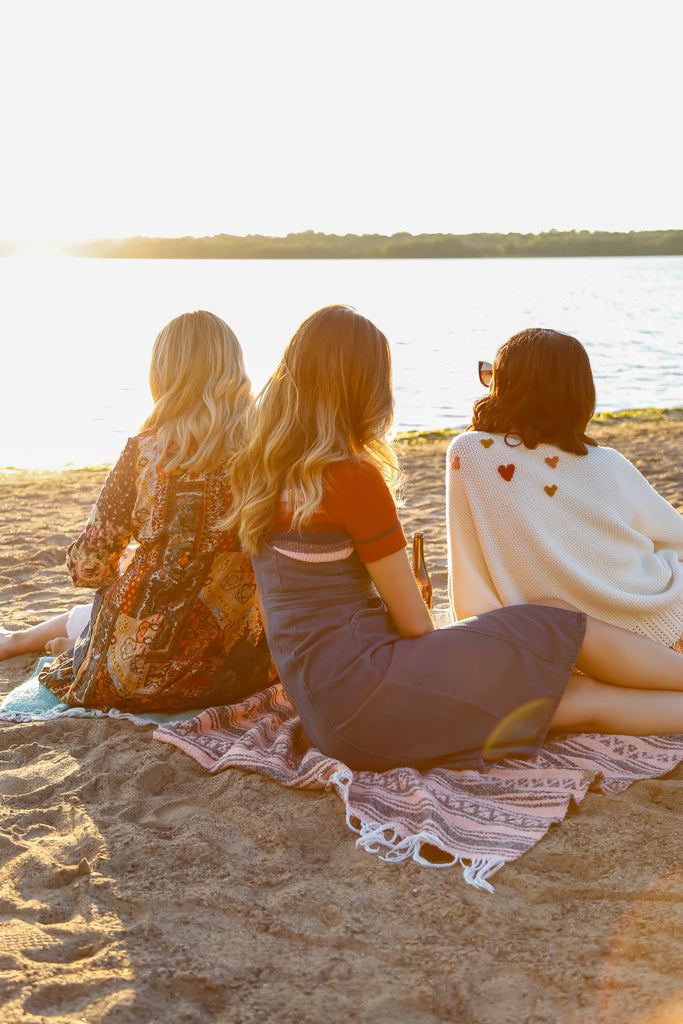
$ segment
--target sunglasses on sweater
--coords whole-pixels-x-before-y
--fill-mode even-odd
[[[478,374],[480,383],[486,388],[490,387],[493,371],[493,366],[490,362],[479,360],[478,363]]]

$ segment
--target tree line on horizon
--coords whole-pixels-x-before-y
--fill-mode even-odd
[[[111,258],[228,259],[294,259],[453,258],[683,255],[683,230],[613,232],[580,230],[531,233],[413,234],[402,232],[391,235],[339,235],[310,231],[289,234],[283,237],[258,235],[237,236],[226,234],[205,237],[155,238],[140,236],[123,239],[101,239],[61,245],[61,250],[71,256]],[[13,247],[11,242],[0,243],[0,255],[11,255]]]

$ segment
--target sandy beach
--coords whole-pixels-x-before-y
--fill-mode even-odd
[[[64,719],[52,722],[0,725],[0,1024],[101,1024],[344,1024],[348,1021],[377,1024],[679,1024],[683,1017],[683,766],[664,778],[637,783],[618,798],[591,793],[532,850],[497,874],[493,896],[465,885],[460,867],[434,869],[408,862],[392,866],[356,848],[340,801],[330,793],[287,790],[264,778],[234,769],[212,777],[177,749],[152,739],[152,728],[106,719]],[[79,533],[107,471],[101,468],[48,473],[0,472],[0,625],[13,630],[61,612],[89,596],[73,589],[64,567],[65,548]],[[406,532],[422,529],[437,603],[446,601],[444,458],[448,439],[436,435],[401,445],[406,481],[401,518]],[[589,432],[631,459],[663,496],[683,514],[683,418],[642,415],[605,420]],[[28,654],[0,663],[0,696],[27,678],[37,658]]]

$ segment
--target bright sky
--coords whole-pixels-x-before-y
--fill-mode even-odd
[[[683,10],[680,0],[572,0],[273,0],[0,0],[0,86],[3,98],[0,173],[0,237],[63,238],[145,235],[283,234],[311,229],[330,233],[516,231],[581,228],[611,230],[682,228],[680,46]]]

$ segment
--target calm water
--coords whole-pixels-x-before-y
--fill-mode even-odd
[[[26,257],[0,260],[0,322],[2,333],[2,400],[0,404],[0,466],[50,466],[111,462],[150,409],[147,381],[149,357],[154,337],[168,320],[187,309],[207,308],[222,316],[239,336],[255,389],[265,381],[291,334],[310,312],[328,303],[347,302],[375,321],[388,336],[392,346],[396,397],[396,425],[399,430],[448,428],[466,425],[473,402],[482,392],[476,377],[476,359],[492,357],[499,344],[523,326],[549,326],[578,336],[591,354],[600,410],[683,405],[683,257],[487,260],[250,261],[94,260]]]

